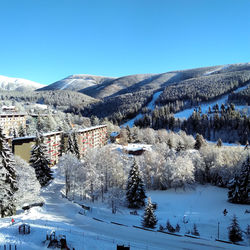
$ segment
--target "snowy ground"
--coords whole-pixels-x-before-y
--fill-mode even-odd
[[[11,218],[6,218],[0,219],[0,248],[5,244],[16,244],[18,249],[47,249],[43,242],[48,231],[55,230],[57,234],[65,234],[70,247],[81,250],[84,249],[116,249],[116,243],[121,244],[130,245],[132,249],[240,249],[245,249],[246,247],[227,244],[214,241],[217,236],[217,226],[220,221],[220,239],[227,239],[227,228],[234,213],[238,216],[240,224],[244,230],[250,219],[250,215],[243,212],[250,207],[231,204],[227,203],[226,190],[211,186],[197,186],[196,190],[189,190],[185,192],[183,190],[155,191],[148,192],[148,196],[152,196],[152,201],[158,203],[158,208],[156,214],[160,224],[165,225],[167,218],[174,225],[178,222],[182,228],[180,232],[183,236],[187,230],[192,228],[193,223],[196,223],[202,239],[194,239],[186,237],[179,237],[156,232],[146,231],[133,227],[133,225],[140,226],[142,211],[138,211],[139,216],[129,214],[130,210],[124,208],[119,210],[115,215],[111,213],[111,209],[102,203],[89,203],[93,209],[85,215],[78,214],[84,212],[80,206],[69,201],[63,198],[60,193],[63,186],[63,180],[58,177],[41,193],[47,203],[43,208],[33,208],[26,212],[20,212],[14,218],[16,222],[13,226],[10,222]],[[31,234],[23,236],[18,234],[18,226],[23,222],[31,224]],[[229,211],[228,215],[224,216],[222,212],[225,208]],[[126,225],[122,226],[110,223],[116,222]],[[183,224],[183,217],[189,223]],[[97,222],[94,218],[102,220]]]

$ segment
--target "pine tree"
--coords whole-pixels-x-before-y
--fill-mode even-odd
[[[185,148],[182,142],[180,141],[179,141],[176,148],[176,152],[179,152],[185,149]]]
[[[65,134],[63,131],[61,134],[61,141],[60,154],[61,156],[64,152],[65,154]],[[59,131],[62,131],[62,128],[59,128]]]
[[[154,213],[154,211],[153,206],[151,202],[151,198],[149,196],[147,204],[144,211],[144,214],[142,222],[142,226],[149,228],[155,228],[157,223],[157,219]]]
[[[228,196],[228,200],[233,203],[248,204],[250,204],[250,199],[249,195],[250,191],[250,160],[249,155],[243,163],[242,162],[241,170],[239,176],[236,175],[235,178],[230,181],[228,186],[229,188]]]
[[[75,132],[73,132],[73,145],[74,153],[79,160],[80,158],[80,153],[77,137],[77,133]]]
[[[197,228],[196,224],[194,224],[193,227],[193,229],[191,233],[194,235],[199,236],[200,236],[200,235]]]
[[[175,232],[175,230],[173,226],[171,224],[169,220],[167,220],[166,227],[169,232]]]
[[[180,232],[180,225],[177,223],[176,225],[175,232]]]
[[[146,197],[145,193],[144,186],[141,173],[139,169],[139,167],[136,161],[134,159],[134,162],[130,170],[127,183],[127,189],[126,196],[128,203],[128,207],[131,208],[139,208],[145,206],[145,199]]]
[[[42,187],[48,184],[50,180],[52,180],[53,179],[52,174],[52,172],[49,166],[50,164],[50,160],[47,151],[47,146],[44,144],[42,139],[38,133],[37,133],[35,145],[33,147],[31,151],[30,163],[31,165],[35,170],[37,179]]]
[[[19,137],[25,137],[26,136],[26,132],[23,126],[21,125],[19,128],[18,135],[19,133]]]
[[[68,134],[68,138],[67,142],[66,153],[68,153],[75,154],[74,145],[73,141],[72,134]]]
[[[167,144],[170,150],[171,149],[173,148],[173,143],[171,139],[169,138],[167,142]]]
[[[16,179],[15,162],[12,154],[7,143],[5,135],[4,135],[2,130],[0,127],[0,157],[1,155],[0,162],[0,213],[1,217],[10,216],[14,214],[16,210],[14,194],[18,190],[17,185]]]
[[[216,147],[221,147],[223,144],[221,139],[219,138],[216,145],[218,146]]]
[[[195,149],[199,150],[205,143],[205,141],[202,135],[201,135],[197,133],[196,138],[196,143],[195,141],[194,149]]]
[[[241,241],[243,240],[242,237],[242,232],[239,226],[236,215],[234,215],[232,221],[231,225],[228,227],[229,233],[229,237],[230,241],[235,242]]]

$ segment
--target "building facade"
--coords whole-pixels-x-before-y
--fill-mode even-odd
[[[4,135],[5,133],[7,137],[8,136],[12,135],[12,134],[14,130],[18,131],[20,127],[26,128],[26,114],[22,113],[1,113],[0,116],[0,126],[2,127]]]
[[[77,138],[80,152],[80,156],[82,157],[87,149],[90,148],[96,148],[104,146],[107,142],[107,126],[105,125],[98,125],[100,126],[95,126],[79,130],[75,133],[77,133]]]
[[[59,132],[55,132],[47,133],[42,134],[44,144],[48,145],[47,146],[47,152],[49,156],[51,166],[55,165],[58,161],[61,154],[61,143],[62,133],[60,130]],[[33,146],[34,146],[36,138],[35,136],[26,136],[28,137],[24,137],[14,138],[12,141],[12,149],[13,153],[23,159],[27,162],[31,161],[30,160],[31,152]]]

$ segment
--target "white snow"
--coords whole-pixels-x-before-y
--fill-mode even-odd
[[[150,101],[146,107],[151,110],[154,110],[155,106],[155,103],[158,98],[163,91],[159,91],[159,92],[154,93],[151,101]],[[121,127],[127,127],[125,126],[133,127],[135,120],[137,120],[143,117],[143,116],[140,112],[137,116],[132,119],[121,125]]]
[[[25,86],[30,87],[32,87],[36,89],[46,86],[39,83],[25,79],[20,78],[16,78],[4,76],[0,75],[0,88],[8,90],[14,90],[19,87]]]
[[[218,104],[220,108],[221,104],[226,104],[228,99],[229,94],[225,94],[227,95],[223,95],[221,98],[214,101],[204,103],[204,104],[199,105],[200,108],[201,106],[201,112],[204,113],[208,113],[209,107],[210,105],[211,109],[214,105]],[[186,118],[186,119],[191,116],[195,108],[198,108],[198,106],[197,107],[193,107],[176,113],[174,114],[175,118]],[[249,87],[249,83],[248,85],[239,88],[234,91],[236,93],[237,93]],[[245,106],[237,105],[234,107],[238,110],[242,110],[249,106]]]
[[[206,72],[203,74],[204,76],[211,75],[213,73],[223,69],[229,66],[227,65],[218,67],[215,69],[211,71]]]
[[[121,151],[125,150],[126,151],[135,151],[143,149],[144,150],[148,151],[152,151],[152,145],[146,144],[132,143],[128,143],[130,144],[123,146],[125,145],[118,144],[114,144],[113,143],[112,148],[121,150]]]
[[[227,228],[234,213],[238,216],[240,225],[243,230],[250,220],[250,214],[245,214],[244,211],[250,208],[250,206],[231,204],[227,202],[227,190],[212,186],[199,186],[194,190],[185,190],[151,191],[146,194],[151,197],[153,202],[157,202],[158,206],[156,213],[159,223],[165,226],[167,218],[174,226],[178,222],[181,227],[180,235],[184,235],[186,231],[192,228],[193,223],[196,223],[202,239],[193,239],[186,237],[178,237],[157,232],[144,231],[133,227],[132,225],[141,226],[141,220],[142,210],[138,210],[139,216],[129,214],[130,210],[122,207],[117,214],[112,214],[111,209],[106,207],[103,203],[98,202],[86,204],[92,206],[92,211],[87,211],[84,216],[78,213],[84,213],[83,209],[78,205],[63,198],[60,193],[63,186],[63,180],[57,175],[53,182],[46,188],[42,191],[42,196],[45,200],[46,204],[43,208],[32,208],[26,212],[19,212],[14,218],[16,223],[12,226],[10,217],[0,219],[0,246],[7,244],[16,244],[18,249],[46,249],[45,245],[41,242],[45,239],[47,231],[55,230],[57,234],[65,234],[69,247],[77,249],[116,249],[116,243],[121,244],[130,245],[132,249],[217,249],[239,249],[239,246],[216,242],[218,221],[220,224],[220,239],[227,240]],[[18,227],[22,222],[30,224],[31,228],[31,234],[23,236],[18,234]],[[226,208],[229,214],[225,217],[222,212]],[[124,224],[125,226],[114,225],[110,221]],[[188,223],[183,223],[183,217]],[[102,220],[98,221],[92,217]],[[242,246],[241,249],[247,249]]]
[[[151,101],[147,106],[148,109],[153,110],[154,110],[155,106],[155,103],[158,98],[163,91],[158,91],[160,92],[156,92],[153,96],[152,100]]]
[[[63,90],[73,83],[73,82],[77,80],[74,79],[70,80],[70,81],[65,83],[60,89]]]

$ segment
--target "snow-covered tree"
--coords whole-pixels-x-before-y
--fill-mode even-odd
[[[17,156],[15,156],[16,166],[16,176],[18,188],[18,190],[15,194],[16,202],[17,207],[21,208],[24,204],[28,204],[36,202],[41,202],[42,200],[40,196],[40,189],[41,187],[36,177],[35,170],[25,161]]]
[[[231,180],[228,186],[229,188],[228,196],[228,200],[233,203],[250,204],[250,199],[249,195],[250,191],[250,159],[249,155],[243,163],[242,162],[241,170],[239,176],[236,175],[234,179]]]
[[[2,217],[9,216],[15,214],[16,209],[14,193],[18,190],[16,179],[16,175],[15,162],[13,158],[13,156],[7,143],[5,135],[4,135],[1,126],[0,129],[0,216]]]
[[[78,155],[79,157],[79,150],[78,145],[76,140],[76,136],[75,133],[69,133],[68,136],[67,144],[66,149],[66,153],[70,153],[76,155],[79,159]]]
[[[206,144],[205,140],[202,135],[201,135],[197,133],[196,138],[195,144],[194,145],[194,149],[200,150],[199,149]]]
[[[18,133],[19,137],[25,137],[26,135],[26,131],[22,125],[19,127],[19,129]]]
[[[73,144],[74,154],[78,157],[76,158],[80,159],[80,151],[78,143],[77,133],[74,131],[72,135],[73,137]]]
[[[151,202],[151,198],[149,196],[148,201],[144,210],[144,213],[142,222],[142,226],[149,228],[155,228],[157,223],[157,219],[154,212],[153,206]]]
[[[139,208],[144,206],[145,204],[145,199],[146,197],[144,188],[144,184],[142,179],[142,175],[140,171],[139,167],[135,159],[129,173],[127,184],[126,192],[126,196],[129,208]]]
[[[195,178],[194,177],[194,167],[193,163],[191,159],[188,155],[183,153],[182,155],[172,156],[173,157],[167,159],[167,162],[166,162],[169,174],[169,180],[171,187],[178,188],[178,187],[182,187],[184,188],[189,185],[194,183]]]
[[[112,209],[112,211],[117,211],[119,208],[120,207],[124,205],[125,199],[125,193],[123,189],[114,187],[115,188],[110,188],[108,191],[108,198],[107,202],[108,204]]]
[[[65,178],[65,191],[66,197],[69,197],[69,195],[76,191],[75,188],[75,183],[78,179],[77,176],[79,175],[82,164],[79,160],[75,155],[68,153],[70,154],[64,154],[62,157],[61,156],[57,165],[60,172]],[[81,185],[76,185],[79,186]]]
[[[47,147],[43,142],[43,140],[37,132],[35,145],[32,147],[30,160],[30,164],[35,170],[36,176],[39,182],[42,187],[48,184],[50,180],[52,180],[53,179],[52,172],[49,166],[50,164],[50,160],[47,152]]]
[[[243,240],[242,237],[242,232],[238,223],[236,215],[234,215],[232,221],[231,225],[228,227],[229,233],[229,237],[230,241],[235,242],[241,241]]]
[[[216,145],[218,146],[216,147],[221,147],[223,144],[221,139],[219,138]]]

